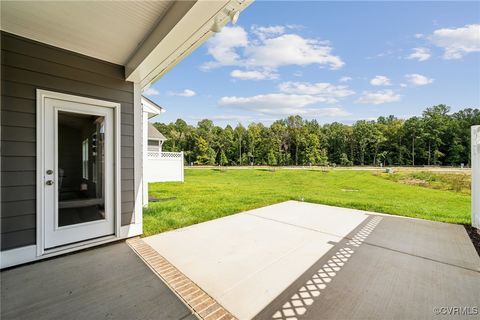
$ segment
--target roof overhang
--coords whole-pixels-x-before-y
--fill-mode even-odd
[[[170,1],[1,1],[1,30],[50,45],[119,65],[124,65],[155,26],[166,17],[174,3]]]
[[[144,89],[164,74],[213,34],[212,29],[217,29],[230,21],[234,13],[242,10],[254,0],[184,0],[182,1],[1,1],[1,30],[84,55],[125,66],[125,80],[139,83]]]
[[[213,29],[222,27],[230,21],[235,13],[244,10],[253,0],[219,0],[215,1],[207,0],[199,0],[194,2],[184,1],[175,2],[168,12],[166,16],[151,33],[126,64],[126,79],[139,83],[145,88],[162,76],[205,41],[214,34]]]
[[[149,122],[148,125],[148,139],[151,140],[165,141],[168,140],[153,124]]]
[[[149,119],[162,113],[166,111],[165,109],[149,99],[143,96],[142,95],[141,102],[142,106],[142,110],[148,114]]]

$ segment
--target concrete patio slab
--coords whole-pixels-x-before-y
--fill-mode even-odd
[[[272,221],[247,214],[239,214],[216,220],[212,223],[205,223],[142,239],[157,251],[222,305],[240,319],[249,319],[272,300],[325,253],[329,251],[341,238]]]
[[[466,233],[461,226],[391,216],[362,211],[291,201],[242,213],[142,239],[239,319],[317,319],[325,315],[331,318],[413,318],[432,318],[433,307],[472,305],[479,302],[480,260]],[[391,308],[377,306],[385,297]],[[404,307],[412,304],[411,310]]]
[[[326,233],[332,233],[336,236],[341,237],[345,237],[350,233],[369,216],[368,212],[352,209],[320,205],[311,203],[294,201],[287,201],[282,203],[250,211],[246,213],[253,215],[303,228]]]
[[[1,272],[1,320],[14,319],[140,319],[170,319],[175,320],[196,318],[187,307],[142,261],[125,243],[118,243],[11,269]]]
[[[368,212],[360,210],[336,207],[295,201],[288,201],[283,203],[255,210],[249,213],[261,217],[267,218],[272,220],[336,235],[340,237],[345,237],[369,216],[374,215],[384,217],[382,223],[376,227],[375,232],[370,235],[366,243],[434,260],[480,271],[480,256],[471,254],[472,244],[463,226],[417,219]],[[277,205],[280,210],[275,210]]]

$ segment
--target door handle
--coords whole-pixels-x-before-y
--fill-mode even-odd
[[[52,180],[48,180],[45,182],[47,183],[45,184],[50,186],[54,184],[54,181]]]

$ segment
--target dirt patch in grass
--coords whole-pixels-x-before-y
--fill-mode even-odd
[[[168,201],[175,200],[178,198],[174,197],[160,198],[158,198],[153,196],[149,196],[149,202],[157,202]]]
[[[425,187],[429,185],[428,184],[427,181],[419,179],[411,178],[404,178],[399,180],[400,183],[411,185],[421,186]]]
[[[469,173],[442,173],[427,171],[419,171],[417,172],[397,172],[392,174],[380,173],[376,174],[389,180],[404,184],[423,187],[433,189],[457,192],[459,193],[470,194],[470,188],[471,178]]]

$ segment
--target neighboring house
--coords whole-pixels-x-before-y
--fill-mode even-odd
[[[165,112],[165,109],[157,104],[146,97],[142,96],[141,103],[142,104],[143,118],[144,141],[146,146],[145,151],[152,151],[161,152],[163,143],[167,139],[148,121],[152,118]]]
[[[144,96],[142,99],[144,128],[146,142],[144,150],[144,174],[145,180],[144,187],[146,191],[148,182],[161,182],[184,181],[184,157],[183,152],[163,152],[162,149],[163,142],[167,140],[167,139],[162,133],[157,130],[153,124],[147,120],[150,119],[166,111],[165,109],[155,103]],[[148,198],[144,198],[144,206],[148,205]],[[144,192],[146,197],[148,192]]]
[[[251,1],[157,1],[133,2],[98,1],[90,2],[4,1],[1,5],[1,74],[2,80],[1,103],[1,268],[7,267],[142,234],[142,202],[146,194],[143,170],[145,140],[143,127],[141,93],[224,25],[231,20],[235,13],[244,9]]]
[[[163,134],[155,128],[155,127],[152,123],[148,123],[148,137],[147,150],[150,152],[162,153],[162,148],[163,142],[167,140]]]

